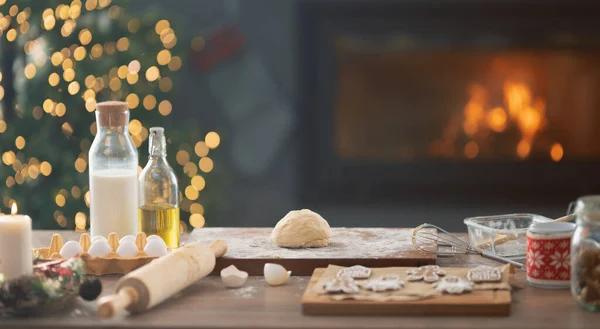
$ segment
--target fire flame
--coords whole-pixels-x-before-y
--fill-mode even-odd
[[[535,137],[544,127],[547,123],[545,101],[539,97],[535,98],[531,90],[524,82],[506,81],[503,87],[504,106],[488,107],[488,93],[482,85],[474,84],[469,88],[469,100],[464,106],[462,122],[462,130],[471,140],[464,146],[464,155],[469,159],[475,158],[482,150],[481,145],[486,145],[485,140],[490,132],[501,133],[505,131],[510,124],[517,127],[521,137],[515,148],[516,155],[521,159],[525,159],[530,155]],[[430,151],[435,155],[449,155],[444,150],[451,150],[450,145],[454,144],[457,138],[456,131],[452,129],[453,123],[452,120],[446,130],[453,132],[449,134],[444,133],[442,138],[431,144]],[[564,152],[563,146],[559,143],[554,143],[549,150],[550,156],[553,161],[558,162],[563,158]]]
[[[11,214],[14,215],[18,213],[18,209],[17,202],[13,202],[11,206]]]

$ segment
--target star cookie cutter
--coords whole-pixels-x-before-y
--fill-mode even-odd
[[[433,284],[437,291],[441,292],[445,292],[451,294],[460,294],[472,291],[473,282],[468,281],[454,275],[452,275],[443,278],[439,281]]]
[[[349,278],[335,278],[324,283],[323,288],[328,293],[343,293],[352,294],[360,292],[360,287],[358,285],[353,279]]]
[[[340,279],[346,278],[357,279],[368,279],[373,271],[371,269],[360,265],[356,265],[350,267],[341,269],[337,274],[336,277]]]
[[[399,290],[404,286],[404,282],[400,278],[399,276],[393,275],[387,275],[380,278],[369,280],[363,283],[362,286],[365,289],[370,290],[374,292],[389,291]]]
[[[498,268],[486,266],[483,265],[469,270],[467,274],[467,280],[478,283],[487,282],[496,282],[501,281],[502,277],[502,273]]]
[[[440,276],[444,276],[446,274],[445,271],[441,270],[439,266],[435,265],[425,265],[427,266],[422,266],[418,268],[409,270],[407,271],[408,277],[408,281],[418,281],[422,280],[426,282],[435,282],[439,280]]]

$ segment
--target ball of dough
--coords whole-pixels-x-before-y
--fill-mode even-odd
[[[276,224],[271,234],[272,241],[279,247],[298,248],[326,247],[329,243],[331,233],[329,223],[317,213],[307,209],[291,211]]]

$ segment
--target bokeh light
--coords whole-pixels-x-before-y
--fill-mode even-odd
[[[176,56],[172,56],[171,60],[168,65],[168,68],[172,71],[176,71],[180,69],[182,65],[182,61],[180,57]]]
[[[160,35],[161,34],[165,31],[165,30],[170,28],[170,23],[166,20],[162,19],[164,20],[159,20],[155,25],[155,32]]]
[[[190,156],[188,152],[184,150],[179,150],[176,155],[176,159],[177,163],[183,166],[190,161]]]
[[[92,34],[88,29],[84,29],[79,32],[79,38],[80,42],[82,45],[86,45],[90,43],[92,40]]]
[[[195,213],[203,214],[204,212],[204,208],[201,204],[197,203],[192,203],[190,206],[190,213],[194,214]]]
[[[75,216],[75,221],[76,229],[79,231],[85,231],[87,223],[87,216],[82,212],[77,212],[77,213]]]
[[[199,162],[199,166],[200,170],[206,173],[208,173],[212,171],[214,167],[214,165],[213,160],[207,157],[202,157]]]
[[[159,69],[155,66],[151,66],[146,72],[145,74],[146,80],[150,82],[154,81],[158,79],[160,75]]]
[[[198,168],[194,162],[187,162],[184,166],[183,170],[185,175],[186,175],[189,177],[194,177],[198,172]]]
[[[156,102],[157,104],[156,98],[152,95],[148,95],[144,97],[143,101],[143,105],[146,110],[151,110],[156,107]]]
[[[57,86],[59,84],[60,80],[60,76],[56,73],[54,72],[49,75],[48,80],[49,85],[53,86]]]
[[[171,60],[171,53],[169,50],[165,49],[162,49],[157,55],[157,63],[160,65],[168,65]]]
[[[26,144],[25,138],[22,136],[18,136],[15,141],[15,146],[20,150],[24,148]]]
[[[204,157],[208,155],[209,151],[209,148],[204,141],[201,141],[197,142],[194,148],[195,153],[200,157]]]
[[[159,109],[159,113],[164,116],[168,116],[172,111],[172,107],[171,103],[167,100],[163,100],[165,101],[161,101],[158,108]]]
[[[134,109],[138,107],[139,105],[139,98],[136,93],[132,93],[128,95],[125,100],[127,102],[130,109]]]
[[[34,64],[30,63],[26,65],[24,69],[24,74],[27,79],[32,79],[35,75],[37,70]]]
[[[122,37],[117,41],[116,46],[117,50],[118,50],[121,52],[127,51],[129,48],[129,42],[128,38],[124,37]]]
[[[85,172],[86,168],[87,168],[87,164],[86,160],[82,159],[83,158],[78,158],[75,162],[75,168],[78,172],[82,173]]]
[[[193,176],[191,180],[191,185],[196,189],[199,191],[203,190],[205,188],[206,184],[205,179],[201,176]]]
[[[205,219],[202,214],[198,213],[192,213],[194,214],[190,215],[189,222],[190,220],[190,225],[194,227],[195,228],[199,228],[204,227],[205,223]]]
[[[187,186],[185,189],[185,196],[190,200],[194,200],[198,199],[199,195],[199,194],[198,190],[197,190],[191,186]]]
[[[55,198],[55,200],[56,204],[60,207],[62,207],[64,206],[66,202],[66,197],[61,194],[57,194]]]
[[[205,142],[208,147],[212,149],[214,149],[218,147],[220,143],[220,138],[219,134],[213,131],[210,132],[205,135]]]
[[[138,135],[141,133],[142,129],[142,125],[140,121],[136,119],[132,120],[131,120],[129,124],[129,130],[130,134],[134,135]]]

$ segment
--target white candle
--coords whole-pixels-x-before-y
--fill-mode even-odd
[[[17,215],[13,214],[0,216],[0,272],[8,279],[15,278],[24,275],[32,273],[33,258],[32,255],[32,234],[31,217],[24,215]],[[13,203],[13,213],[16,213],[16,207]]]

